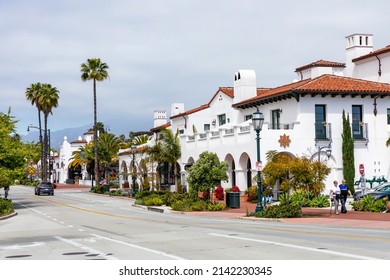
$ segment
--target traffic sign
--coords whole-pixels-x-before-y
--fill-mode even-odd
[[[364,165],[362,164],[360,164],[359,167],[359,171],[361,175],[364,175],[365,171],[364,169]]]

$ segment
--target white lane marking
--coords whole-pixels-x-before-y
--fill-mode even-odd
[[[31,244],[27,244],[23,245],[15,244],[16,245],[6,246],[0,247],[0,250],[16,250],[24,248],[33,247],[35,247],[45,245],[45,243],[43,242],[32,242]]]
[[[102,252],[89,247],[76,242],[72,240],[66,239],[62,237],[58,236],[55,236],[55,238],[59,240],[67,243],[77,247],[90,253],[97,254],[102,257],[109,260],[119,260],[119,259],[115,257],[110,255],[106,255],[106,254]]]
[[[261,243],[280,246],[292,248],[302,250],[310,251],[318,253],[331,254],[340,256],[353,258],[367,260],[379,260],[378,258],[374,258],[365,256],[344,253],[330,250],[322,249],[311,248],[302,246],[288,244],[284,243],[269,241],[262,240],[249,238],[234,236],[227,235],[214,233],[209,233],[209,235],[226,238],[235,239],[253,242]]]
[[[124,245],[134,248],[138,249],[152,253],[164,256],[172,259],[179,260],[185,260],[185,259],[178,256],[169,254],[161,251],[151,249],[133,244],[121,241],[106,237],[94,234],[90,234],[93,236],[104,239],[109,241],[118,243]]]

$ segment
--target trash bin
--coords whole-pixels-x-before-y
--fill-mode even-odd
[[[226,206],[230,208],[240,208],[240,193],[238,192],[227,192],[226,195]]]
[[[109,192],[110,190],[110,185],[109,184],[105,184],[104,186],[104,190],[105,192]]]

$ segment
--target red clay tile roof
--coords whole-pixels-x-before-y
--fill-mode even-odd
[[[313,79],[308,79],[296,82],[260,92],[257,96],[232,105],[233,107],[240,108],[246,108],[294,97],[294,98],[299,99],[299,95],[309,94],[321,94],[344,95],[355,95],[353,96],[362,95],[370,95],[374,96],[379,95],[390,95],[390,84],[386,83],[381,83],[333,75],[323,75]]]
[[[332,61],[318,60],[318,61],[296,68],[295,72],[299,72],[304,70],[307,69],[314,67],[319,67],[317,66],[324,67],[345,67],[345,63],[333,62]]]
[[[206,104],[202,105],[198,107],[176,115],[171,117],[170,119],[174,119],[180,117],[182,117],[186,115],[189,115],[196,112],[209,108],[209,104]]]
[[[150,131],[153,132],[157,132],[165,128],[167,128],[171,126],[171,123],[167,122],[169,123],[166,123],[157,127],[152,128]]]
[[[84,135],[91,134],[93,135],[94,133],[94,131],[92,130],[89,131],[84,133]]]
[[[234,98],[234,88],[232,87],[219,87],[219,90],[218,90],[216,94],[218,93],[218,91],[220,91],[224,93],[231,98]]]
[[[181,117],[192,114],[205,109],[209,108],[212,101],[220,92],[224,93],[226,95],[231,98],[234,98],[234,88],[232,87],[219,87],[219,88],[215,94],[213,96],[208,104],[205,104],[200,106],[196,108],[191,109],[182,113],[171,117],[170,119],[174,119],[180,117]]]
[[[370,52],[369,54],[358,57],[352,60],[352,62],[355,62],[366,59],[367,58],[375,56],[386,53],[390,52],[390,45],[389,45],[384,48],[377,50],[373,52]]]
[[[79,144],[77,143],[83,144],[88,142],[84,139],[80,140],[76,140],[71,142],[70,144]]]

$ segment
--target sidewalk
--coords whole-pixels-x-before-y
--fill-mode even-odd
[[[300,218],[271,219],[268,221],[277,221],[286,223],[303,224],[311,224],[345,227],[371,228],[386,229],[390,229],[390,213],[364,212],[349,210],[344,214],[335,215],[329,208],[301,208],[304,216]],[[260,219],[252,217],[247,217],[249,213],[255,212],[256,204],[240,200],[240,208],[231,209],[229,208],[223,211],[211,212],[207,211],[199,212],[188,212],[184,214],[189,215],[211,217],[218,218],[247,219],[255,221],[263,221],[268,219]]]
[[[390,229],[390,213],[383,213],[367,212],[353,211],[349,205],[348,213],[336,215],[330,211],[329,207],[327,208],[302,208],[302,211],[305,217],[299,218],[294,218],[278,219],[277,221],[281,222],[299,224],[312,224],[333,226],[367,228]],[[266,220],[252,217],[248,217],[248,214],[255,212],[256,204],[241,200],[240,203],[240,208],[233,208],[235,209],[228,208],[222,211],[203,211],[183,212],[183,214],[195,216],[200,216],[218,218],[243,219],[249,219],[255,221],[262,221]],[[57,189],[90,189],[90,186],[63,184],[57,184]],[[275,221],[274,219],[270,221]]]

